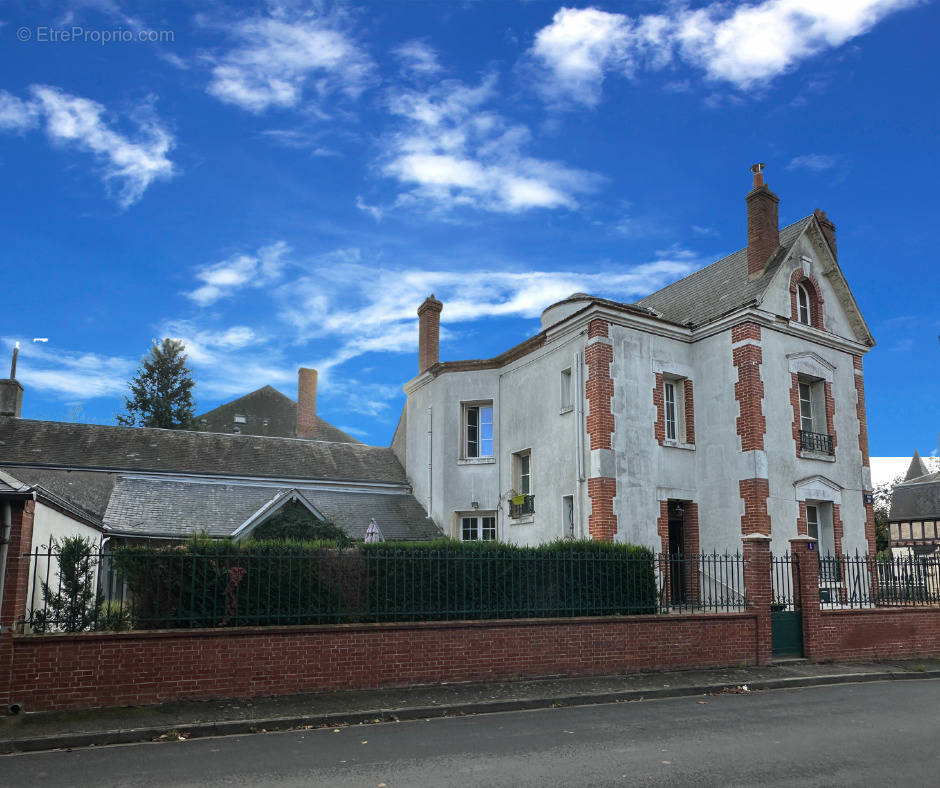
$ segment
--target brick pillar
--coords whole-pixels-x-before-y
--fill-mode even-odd
[[[30,557],[22,555],[32,549],[33,516],[35,504],[32,500],[12,502],[11,532],[8,549],[3,597],[0,601],[0,714],[5,714],[12,699],[13,688],[10,684],[13,664],[13,632],[19,628],[26,614],[30,564]]]
[[[613,362],[613,348],[609,333],[609,323],[600,319],[592,319],[588,327],[588,338],[585,350],[585,362],[588,368],[588,376],[585,386],[585,394],[588,404],[586,427],[590,452],[590,476],[587,482],[588,496],[591,502],[591,512],[588,519],[590,537],[594,540],[612,542],[617,531],[617,517],[614,510],[614,500],[617,495],[616,459],[613,447],[614,418],[611,407],[614,385],[610,369]]]
[[[804,656],[811,660],[817,657],[818,646],[816,640],[820,626],[819,571],[818,541],[808,535],[789,539],[790,550],[793,560],[791,567],[793,577],[794,603],[801,609],[804,652]]]
[[[773,663],[770,608],[773,597],[771,570],[772,572],[770,544],[771,537],[763,534],[750,534],[743,537],[744,579],[748,610],[757,613],[757,622],[755,664],[760,665],[769,665]]]

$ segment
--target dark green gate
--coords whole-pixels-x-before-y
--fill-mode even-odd
[[[803,657],[802,617],[799,602],[793,594],[793,584],[794,572],[798,579],[799,567],[798,562],[792,555],[772,557],[772,576],[773,600],[771,606],[771,619],[772,653],[774,657]]]

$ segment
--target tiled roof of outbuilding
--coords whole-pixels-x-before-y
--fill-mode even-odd
[[[343,490],[325,490],[303,485],[260,485],[130,476],[118,478],[104,520],[109,527],[120,534],[180,538],[203,533],[212,537],[228,537],[264,506],[286,491],[296,490],[329,520],[342,528],[352,539],[362,539],[372,517],[376,519],[386,539],[419,540],[440,537],[439,532],[412,495],[404,493],[358,492]]]
[[[222,405],[196,417],[197,424],[204,420],[209,431],[225,433],[231,433],[235,415],[246,417],[246,424],[240,425],[242,434],[275,437],[296,437],[297,403],[268,384],[257,390]],[[361,442],[316,415],[317,440],[351,443]]]
[[[892,498],[890,510],[890,520],[901,520],[934,519],[940,518],[940,472],[935,472],[910,481],[895,485],[892,491]]]
[[[390,448],[348,443],[87,424],[38,421],[0,417],[0,465],[61,466],[104,469],[169,471],[199,474],[381,482],[406,484],[404,470]]]

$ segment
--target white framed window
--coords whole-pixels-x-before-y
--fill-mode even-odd
[[[491,403],[480,403],[463,406],[463,457],[468,458],[493,457],[493,407]]]
[[[801,429],[806,432],[817,432],[814,416],[814,401],[812,384],[805,382],[799,382],[800,409]]]
[[[818,506],[811,504],[807,504],[807,535],[815,539],[819,540],[819,515]]]
[[[235,414],[234,417],[234,424],[246,424],[247,420],[246,416]]]
[[[466,541],[496,541],[496,517],[492,514],[485,515],[469,516],[461,517],[461,540]]]
[[[674,444],[684,443],[686,439],[685,426],[685,384],[684,379],[670,377],[663,380],[663,392],[665,441]]]
[[[797,284],[797,313],[798,321],[803,324],[808,325],[812,325],[811,314],[811,302],[808,290],[803,284]]]
[[[513,465],[514,487],[519,494],[526,495],[532,494],[531,463],[531,452],[528,450],[513,454]]]
[[[678,418],[676,394],[676,385],[674,381],[668,380],[664,382],[665,425],[665,433],[666,439],[674,441],[678,439]]]
[[[572,378],[571,369],[569,368],[562,371],[560,377],[560,408],[562,412],[570,411],[573,407],[572,386]]]

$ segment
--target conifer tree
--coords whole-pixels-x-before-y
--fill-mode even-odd
[[[171,429],[195,429],[192,389],[195,383],[187,363],[184,344],[177,340],[166,338],[159,342],[155,341],[148,355],[143,358],[135,376],[129,383],[130,396],[125,397],[125,413],[116,415],[118,423],[127,426],[153,427]]]

